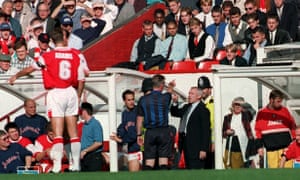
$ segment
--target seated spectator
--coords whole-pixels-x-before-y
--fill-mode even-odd
[[[130,61],[133,62],[137,63],[135,64],[137,65],[142,62],[146,67],[147,62],[152,60],[151,57],[158,53],[158,49],[160,44],[160,40],[157,37],[153,32],[153,23],[149,20],[145,20],[142,25],[142,29],[143,33],[142,37],[136,40],[132,48]]]
[[[46,129],[47,133],[48,134],[43,134],[38,137],[35,141],[35,146],[36,152],[35,156],[34,156],[38,166],[39,164],[43,169],[42,173],[47,173],[51,172],[53,166],[53,162],[50,158],[50,151],[53,145],[54,133],[52,128],[51,123],[47,123]],[[64,158],[63,161],[61,169],[62,172],[67,171],[65,170],[69,168],[69,165],[66,158]]]
[[[12,17],[16,19],[20,24],[22,29],[22,34],[25,34],[26,30],[30,23],[31,19],[35,17],[36,16],[31,10],[27,3],[22,0],[14,0],[14,8],[12,13]]]
[[[298,126],[295,131],[296,136],[294,141],[286,148],[285,149],[281,157],[280,167],[283,168],[285,166],[285,162],[292,159],[294,160],[294,168],[299,168],[300,166],[300,133],[300,126]]]
[[[37,47],[30,49],[29,50],[29,56],[35,60],[33,61],[36,61],[37,62],[40,56],[44,53],[50,51],[50,49],[51,49],[49,45],[50,39],[49,35],[46,33],[41,33],[38,37],[38,47]]]
[[[233,6],[233,5],[232,1],[224,1],[222,4],[222,11],[224,22],[226,22],[228,25],[230,22],[230,11]]]
[[[28,27],[27,32],[25,36],[25,38],[29,39],[27,45],[29,50],[33,48],[38,47],[38,37],[42,32],[43,34],[44,29],[44,25],[42,21],[42,20],[37,17],[35,18],[33,18],[30,23],[30,27]]]
[[[254,29],[259,26],[265,28],[262,26],[260,26],[258,17],[256,13],[251,14],[247,15],[247,21],[246,21],[248,25],[248,27],[245,32],[245,42],[247,43],[247,47],[250,43],[253,43],[252,34]]]
[[[192,17],[192,11],[191,9],[187,7],[183,7],[180,12],[180,18],[182,23],[178,24],[178,33],[182,34],[186,36],[188,38],[190,34],[190,30],[189,23]]]
[[[12,56],[11,63],[11,67],[14,67],[18,69],[19,70],[21,70],[29,66],[34,63],[34,59],[32,58],[28,55],[27,44],[24,38],[19,38],[14,45],[14,51],[15,51],[13,55]]]
[[[42,24],[43,22],[43,32],[45,33],[49,33],[53,31],[56,25],[56,20],[49,15],[51,15],[51,11],[49,6],[48,6],[47,2],[39,2],[36,7],[36,13],[38,18],[40,18],[41,22]],[[59,0],[57,1],[54,2],[60,2]],[[37,1],[39,0],[35,0]],[[30,24],[31,26],[31,23]]]
[[[86,5],[79,3],[76,4],[76,0],[68,0],[64,1],[61,1],[61,2],[53,12],[51,15],[51,18],[56,19],[54,18],[60,19],[64,17],[64,16],[68,16],[72,18],[73,22],[73,32],[76,30],[81,28],[81,17],[86,14],[88,13],[88,14],[92,15],[94,14],[93,10]],[[83,9],[76,9],[76,5],[83,7]]]
[[[84,121],[85,119],[85,123],[82,130],[81,145],[81,151],[80,155],[81,163],[81,171],[100,171],[103,163],[104,162],[102,154],[103,144],[103,131],[100,122],[93,117],[93,108],[91,104],[86,102],[81,104],[81,109],[82,111],[80,116]]]
[[[61,26],[61,29],[65,30],[67,35],[68,41],[68,47],[78,49],[78,50],[82,48],[83,46],[83,40],[79,37],[73,33],[73,19],[68,16],[66,16],[62,18],[60,22]]]
[[[2,3],[2,7],[1,11],[5,13],[8,17],[8,23],[10,24],[12,31],[13,29],[13,34],[18,38],[22,36],[22,28],[18,20],[17,20],[10,15],[12,15],[13,7],[13,1],[11,0],[4,0]]]
[[[156,9],[154,13],[154,17],[153,30],[157,37],[161,40],[164,41],[162,40],[166,39],[167,33],[165,19],[165,14],[163,9]]]
[[[11,55],[13,52],[13,47],[16,40],[16,37],[12,34],[11,27],[9,24],[4,22],[5,23],[0,24],[0,32],[1,42],[2,50],[3,54],[4,52]],[[6,50],[7,52],[5,52]],[[7,50],[6,49],[7,47]]]
[[[24,105],[25,113],[15,118],[15,122],[20,129],[20,135],[21,135],[30,139],[32,143],[33,142],[34,142],[37,137],[42,134],[45,134],[46,132],[46,128],[45,130],[48,121],[47,120],[46,118],[36,113],[36,104],[34,100],[30,99],[26,99],[24,102]]]
[[[267,19],[267,30],[266,37],[268,41],[268,45],[275,45],[287,43],[292,42],[292,39],[289,34],[286,30],[282,29],[279,28],[279,19],[277,15],[275,14],[268,14]]]
[[[204,25],[200,22],[200,20],[196,18],[192,18],[190,22],[191,35],[190,36],[188,42],[188,54],[187,58],[189,58],[193,60],[198,63],[204,60],[208,59],[212,59],[214,50],[215,48],[215,44],[213,38],[203,30]]]
[[[12,75],[16,74],[19,70],[15,68],[10,66],[11,56],[9,55],[4,54],[0,53],[0,75],[3,74],[8,75]]]
[[[261,11],[257,5],[256,0],[246,0],[244,4],[245,9],[246,13],[242,15],[241,19],[246,22],[248,18],[246,17],[251,14],[256,14],[259,21],[259,24],[262,26],[266,26],[266,19],[267,17],[265,13]]]
[[[212,0],[200,0],[200,5],[202,10],[203,11],[198,14],[199,15],[194,16],[199,19],[204,25],[204,29],[206,28],[214,22],[211,14],[212,2]]]
[[[245,32],[248,27],[247,23],[241,20],[241,13],[240,9],[236,7],[232,7],[230,11],[230,23],[227,27],[231,35],[231,36],[233,43],[236,43],[241,44],[243,49],[247,48],[246,47],[245,40]]]
[[[24,148],[20,145],[16,143],[10,143],[8,135],[4,130],[0,130],[0,155],[1,153],[0,160],[0,173],[17,173],[17,167],[22,166],[26,166],[24,167],[28,168],[31,166],[32,158],[32,153]]]
[[[163,56],[166,60],[175,62],[184,60],[186,57],[188,47],[187,44],[187,40],[185,36],[178,33],[177,34],[178,27],[176,22],[174,21],[169,21],[167,24],[167,30],[169,37],[162,42],[160,47],[159,48],[159,54]]]
[[[249,66],[254,66],[256,65],[257,55],[257,50],[258,48],[266,46],[267,42],[267,40],[265,36],[265,32],[263,28],[259,26],[253,30],[252,36],[253,38],[253,43],[250,44],[244,54],[243,57],[246,59]]]
[[[115,27],[119,25],[124,23],[125,22],[133,16],[135,15],[135,11],[134,6],[129,3],[125,1],[127,0],[114,0],[115,2],[115,4],[118,8],[118,14],[116,19],[114,20],[113,25]]]
[[[277,14],[279,21],[279,28],[284,30],[288,32],[293,41],[295,41],[297,37],[298,29],[298,20],[297,16],[298,12],[297,6],[292,3],[287,1],[288,0],[274,0],[274,5],[269,12],[269,13],[273,14]]]
[[[226,168],[241,168],[246,167],[245,165],[248,160],[248,157],[246,157],[247,142],[254,139],[250,124],[251,118],[248,113],[243,111],[242,106],[245,102],[243,97],[236,97],[232,102],[231,113],[225,116],[224,118],[222,131],[223,133],[223,138],[227,139],[226,143],[226,147],[224,161]]]
[[[220,61],[220,64],[236,66],[248,66],[247,61],[242,57],[237,54],[238,50],[239,50],[238,45],[234,44],[230,44],[225,47],[226,51],[226,57]]]
[[[81,28],[78,29],[74,31],[74,34],[81,38],[83,41],[83,45],[85,45],[91,42],[97,38],[98,38],[100,34],[104,28],[106,23],[103,20],[94,18],[92,19],[90,16],[86,15],[82,15],[80,20],[81,24]],[[97,25],[93,27],[91,26],[91,22],[94,21]]]
[[[210,25],[206,28],[206,32],[213,37],[215,42],[216,48],[221,48],[227,45],[232,43],[231,35],[230,34],[228,28],[225,27],[229,26],[226,24],[228,23],[222,22],[222,10],[220,6],[215,6],[212,8],[212,12],[211,12],[214,23]]]
[[[36,149],[32,142],[27,138],[20,135],[20,131],[19,128],[16,123],[12,122],[5,124],[5,129],[8,134],[10,142],[13,143],[17,143],[21,145],[21,146],[25,148],[29,151],[34,155],[36,153]]]
[[[105,4],[97,1],[93,3],[92,6],[94,13],[94,18],[97,18],[102,20],[106,22],[106,24],[101,34],[102,35],[109,31],[113,28],[113,23],[116,18],[118,14],[118,7],[112,4]]]

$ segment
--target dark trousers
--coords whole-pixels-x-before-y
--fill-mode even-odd
[[[93,152],[85,155],[83,159],[81,161],[81,171],[85,172],[92,171],[100,171],[102,169],[103,159],[101,152]]]

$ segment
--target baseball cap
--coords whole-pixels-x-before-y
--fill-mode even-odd
[[[73,23],[72,18],[68,16],[64,16],[63,18],[62,16],[60,23],[63,25],[73,25]]]
[[[0,54],[0,61],[10,62],[11,60],[11,56],[6,54]]]
[[[38,36],[38,40],[42,42],[43,43],[49,43],[50,39],[49,35],[46,33],[42,33]]]
[[[198,87],[199,89],[212,88],[212,87],[210,83],[210,79],[209,81],[208,77],[204,76],[200,76],[202,77],[199,77],[198,82]]]
[[[83,15],[82,15],[80,20],[81,22],[88,21],[92,21],[92,19],[89,15],[85,14]]]
[[[9,24],[4,22],[5,23],[0,24],[0,30],[11,30],[11,28]]]
[[[153,85],[152,78],[145,78],[142,83],[142,88],[141,89],[143,93],[145,93],[150,90],[150,92],[153,88]]]

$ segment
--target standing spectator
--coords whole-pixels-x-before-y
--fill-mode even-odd
[[[258,18],[259,22],[260,25],[262,26],[266,26],[266,18],[267,18],[266,14],[259,9],[257,5],[256,0],[246,0],[244,4],[245,9],[246,13],[242,15],[241,19],[246,22],[247,20],[247,16],[251,14],[256,14]]]
[[[245,32],[248,27],[247,23],[241,20],[241,13],[240,9],[236,7],[232,7],[230,11],[230,24],[227,26],[229,31],[230,32],[233,43],[237,43],[242,45],[243,46],[245,43]],[[245,47],[241,47],[244,49],[247,47],[245,45]]]
[[[167,35],[166,25],[165,20],[165,14],[163,9],[156,9],[154,13],[154,17],[153,30],[157,37],[161,39],[159,40],[163,40],[162,41],[166,39]]]
[[[120,25],[124,23],[129,19],[135,15],[135,11],[133,5],[132,5],[125,1],[127,0],[115,0],[115,4],[118,8],[118,14],[116,18],[113,23],[114,28],[115,27]]]
[[[30,24],[31,19],[35,17],[35,15],[31,10],[27,3],[22,0],[15,0],[14,3],[14,9],[12,13],[12,17],[19,21],[20,24],[22,29],[22,34],[25,34],[27,28]]]
[[[246,162],[248,161],[248,157],[246,157],[246,152],[248,141],[254,139],[251,128],[250,123],[252,117],[246,112],[244,112],[242,106],[245,102],[243,97],[236,97],[232,102],[231,109],[230,107],[231,113],[224,116],[223,126],[222,130],[223,134],[223,138],[226,138],[226,149],[225,154],[224,161],[226,168],[233,168],[231,169],[247,167]]]
[[[202,94],[201,99],[207,109],[209,110],[210,114],[210,127],[211,135],[210,148],[207,154],[205,165],[205,169],[214,169],[215,156],[214,151],[215,153],[215,142],[214,144],[215,139],[214,126],[215,122],[214,115],[214,100],[212,94],[212,86],[207,76],[200,76],[198,79],[197,86],[200,90],[201,88]]]
[[[101,170],[102,164],[104,160],[103,159],[102,152],[101,154],[103,147],[103,131],[100,122],[93,117],[93,108],[91,104],[86,102],[81,104],[81,110],[81,115],[80,115],[85,122],[83,126],[81,140],[81,150],[80,154],[81,162],[81,171],[97,171]]]
[[[230,44],[225,47],[226,51],[226,57],[220,61],[220,64],[236,66],[248,66],[248,64],[246,60],[242,57],[237,54],[238,50],[239,50],[238,45],[234,44]]]
[[[259,26],[255,28],[252,33],[253,43],[250,44],[246,50],[243,56],[244,59],[246,59],[249,66],[255,66],[257,62],[257,49],[263,47],[267,45],[267,40],[265,36],[265,30],[261,27]]]
[[[287,43],[292,42],[292,38],[291,38],[289,33],[286,30],[282,29],[279,28],[279,19],[277,15],[275,14],[268,14],[267,19],[267,27],[268,33],[267,31],[266,37],[268,41],[268,45],[275,45]]]
[[[43,32],[45,33],[49,33],[53,31],[56,25],[56,22],[54,18],[51,18],[51,12],[47,3],[45,2],[39,2],[37,6],[37,13],[36,11],[37,17],[39,17],[40,18],[42,23],[43,23]]]
[[[177,33],[178,27],[175,21],[171,21],[167,23],[167,30],[169,37],[166,39],[161,43],[161,47],[159,48],[161,56],[162,55],[167,60],[176,62],[184,60],[186,56],[188,47],[187,42],[187,40],[185,36],[181,34]]]
[[[31,140],[27,138],[20,135],[20,131],[19,128],[16,123],[12,122],[10,122],[5,125],[5,129],[8,134],[10,142],[12,143],[16,143],[20,145],[29,151],[34,155],[36,153],[36,149]]]
[[[76,35],[82,39],[83,41],[83,45],[86,45],[94,40],[99,37],[100,33],[101,33],[105,26],[106,22],[100,19],[93,18],[93,20],[90,16],[86,15],[82,15],[80,21],[81,22],[81,26],[80,28],[75,30],[74,33]],[[96,26],[92,27],[91,25],[92,21],[96,23]]]
[[[17,167],[20,166],[24,166],[27,168],[31,167],[32,157],[31,159],[32,153],[24,148],[20,145],[16,143],[10,143],[8,135],[5,131],[1,130],[0,131],[0,155],[1,153],[0,160],[0,173],[17,173]]]
[[[130,172],[138,171],[141,169],[141,165],[143,158],[142,152],[140,151],[140,147],[137,143],[136,138],[137,140],[136,125],[137,112],[137,108],[135,105],[135,96],[134,92],[130,90],[127,90],[123,92],[122,97],[125,104],[125,109],[122,113],[122,121],[117,130],[118,134],[114,133],[109,137],[113,140],[124,145],[125,143],[127,146],[127,150],[126,148],[128,163],[128,168]]]
[[[33,58],[31,58],[28,54],[27,44],[25,40],[26,39],[20,38],[14,45],[14,49],[15,53],[12,56],[11,62],[11,66],[16,68],[20,70],[21,70],[32,65],[34,62]]]
[[[184,156],[187,169],[204,169],[205,165],[205,159],[207,158],[207,154],[209,150],[210,140],[210,115],[209,111],[201,100],[202,91],[196,87],[191,87],[189,92],[188,99],[188,104],[182,108],[178,108],[178,105],[172,107],[173,114],[178,117],[182,117],[180,128],[182,128],[181,138],[181,142],[183,146]],[[199,143],[195,143],[195,139],[197,142]]]
[[[201,4],[202,13],[201,11],[198,15],[194,16],[199,19],[204,25],[204,29],[206,28],[214,22],[211,14],[212,2],[212,0],[200,0],[200,6]]]
[[[281,157],[280,167],[283,168],[285,165],[285,161],[293,159],[294,161],[294,168],[297,167],[297,168],[299,167],[300,149],[300,126],[297,126],[296,130],[295,131],[295,136],[296,136],[294,141],[285,149]]]
[[[275,6],[270,10],[270,13],[275,14],[277,14],[279,19],[279,28],[283,29],[289,32],[289,34],[293,40],[294,42],[296,39],[296,38],[298,30],[297,8],[294,4],[286,2],[285,0],[274,0],[274,2]]]
[[[102,35],[109,31],[113,28],[113,23],[116,18],[118,14],[118,7],[112,4],[105,4],[97,1],[93,3],[92,6],[94,13],[94,18],[97,18],[102,20],[106,22],[105,26],[101,34]]]
[[[213,38],[203,30],[204,26],[200,21],[200,20],[196,18],[192,18],[190,22],[191,35],[189,36],[188,45],[188,57],[193,60],[199,64],[202,61],[208,59],[212,59],[214,50],[215,48],[215,44]]]
[[[18,20],[17,20],[10,15],[12,15],[13,7],[13,1],[11,0],[4,0],[2,4],[2,9],[1,9],[8,17],[8,21],[10,25],[12,28],[14,35],[18,38],[22,36],[22,28]]]
[[[222,8],[219,6],[214,6],[211,13],[214,23],[210,25],[206,28],[206,32],[211,35],[214,39],[216,47],[217,48],[222,48],[227,45],[232,43],[231,35],[230,34],[228,28],[225,28],[228,26],[227,23],[223,22],[222,19]]]
[[[294,119],[287,108],[282,105],[282,101],[284,97],[284,95],[281,91],[277,90],[271,90],[269,97],[269,101],[268,105],[260,110],[259,111],[256,118],[255,129],[258,147],[258,154],[263,157],[264,155],[264,151],[263,146],[266,150],[267,160],[267,167],[272,168],[278,168],[281,156],[284,148],[288,147],[295,135],[296,124]],[[284,167],[291,167],[292,162],[288,162]]]
[[[19,70],[13,67],[12,68],[10,64],[11,58],[11,56],[9,55],[4,54],[0,53],[0,76],[1,74],[5,75],[4,74],[8,75],[12,75],[18,72]]]
[[[181,10],[180,14],[180,18],[182,23],[179,24],[178,29],[178,33],[182,34],[186,36],[188,38],[190,34],[190,30],[189,23],[192,17],[192,12],[190,8],[184,7]]]
[[[12,49],[16,40],[16,37],[13,35],[11,27],[8,23],[5,22],[0,24],[0,37],[1,43],[2,53],[9,54],[11,55],[13,53],[13,49]]]
[[[67,48],[66,49],[67,43],[62,30],[59,29],[54,31],[51,37],[55,45],[55,49],[49,52],[45,53],[39,58],[38,63],[33,64],[33,66],[24,69],[9,79],[9,83],[14,84],[15,79],[28,74],[36,70],[40,70],[42,71],[44,87],[48,90],[46,101],[47,103],[47,113],[51,121],[55,136],[53,148],[51,150],[50,155],[54,162],[53,172],[58,173],[61,169],[61,161],[63,157],[63,135],[64,125],[66,122],[66,127],[70,138],[73,161],[72,171],[80,171],[80,140],[77,135],[76,123],[77,119],[79,97],[81,97],[84,86],[84,68],[82,63],[85,62],[85,58],[78,50]],[[68,68],[66,69],[61,65],[64,64],[68,64]]]
[[[25,38],[29,39],[27,45],[29,50],[30,49],[38,47],[38,37],[42,32],[43,34],[44,29],[44,25],[41,19],[37,17],[31,20],[30,25],[27,29],[27,35],[26,33]]]
[[[68,40],[68,47],[73,48],[80,50],[83,46],[83,40],[79,37],[73,33],[73,21],[71,17],[67,16],[66,16],[62,18],[60,24],[61,22],[61,28],[66,31],[66,33]]]
[[[172,144],[172,140],[169,133],[169,126],[168,121],[169,107],[171,99],[171,94],[175,85],[174,81],[170,82],[168,86],[168,93],[162,93],[165,83],[165,77],[161,75],[156,75],[152,78],[153,84],[153,90],[148,94],[143,96],[140,100],[138,106],[137,129],[137,141],[140,146],[143,144],[142,130],[142,126],[147,129],[144,138],[144,153],[145,163],[144,170],[150,170],[154,168],[155,163],[155,159],[158,158],[158,164],[160,169],[168,169],[168,159],[171,155]]]
[[[47,122],[48,122],[46,118],[36,113],[36,104],[34,100],[32,99],[26,99],[24,102],[24,107],[25,113],[15,118],[15,122],[20,129],[20,135],[21,135],[30,139],[33,144],[35,140],[38,136],[46,133],[46,128]]]

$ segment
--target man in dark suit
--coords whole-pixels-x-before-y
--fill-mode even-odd
[[[279,19],[277,15],[275,14],[268,14],[267,20],[267,24],[268,32],[266,33],[266,37],[268,42],[267,45],[275,45],[287,43],[291,42],[292,40],[289,34],[286,30],[280,29],[278,27],[279,23]]]
[[[242,57],[237,55],[238,48],[236,44],[230,44],[225,47],[226,51],[226,57],[220,61],[220,64],[236,66],[248,66],[247,61]]]
[[[275,6],[269,11],[273,14],[277,14],[279,18],[279,28],[281,28],[289,32],[290,35],[294,42],[296,40],[296,36],[298,31],[298,26],[297,11],[297,7],[290,3],[284,1],[286,0],[274,0],[274,2]]]
[[[196,87],[191,87],[188,97],[188,104],[182,107],[183,108],[178,108],[178,104],[176,103],[171,106],[171,115],[182,118],[180,122],[179,133],[180,131],[181,137],[180,142],[183,147],[184,155],[187,169],[203,169],[205,165],[205,160],[207,156],[207,152],[209,151],[210,139],[210,113],[201,100],[202,91]],[[173,98],[173,101],[177,103],[176,98]]]

